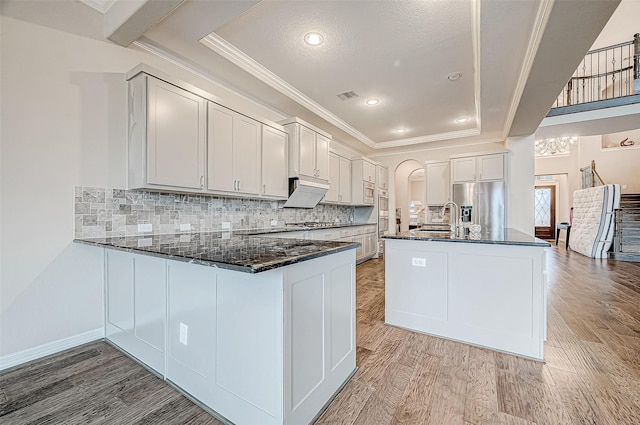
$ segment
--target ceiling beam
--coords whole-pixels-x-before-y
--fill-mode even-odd
[[[104,18],[104,29],[106,38],[122,46],[127,47],[141,36],[150,28],[162,20],[186,0],[117,0],[106,12]]]

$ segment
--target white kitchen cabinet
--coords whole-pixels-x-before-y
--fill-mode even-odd
[[[331,137],[327,134],[307,123],[299,119],[295,119],[281,122],[289,135],[289,177],[296,177],[303,176],[319,180],[325,182],[329,182],[329,146]]]
[[[261,146],[262,124],[254,120],[222,106],[209,102],[208,109],[207,166],[208,171],[207,182],[207,189],[213,191],[220,191],[238,194],[249,194],[256,195],[261,193],[260,185],[261,173]]]
[[[107,339],[160,374],[165,372],[166,286],[166,278],[165,261],[157,258],[106,249],[105,254],[106,314],[105,334]]]
[[[262,172],[262,195],[277,198],[287,199],[288,195],[288,174],[287,170],[288,164],[288,135],[284,132],[265,125],[262,125],[262,162],[261,166]]]
[[[357,205],[375,205],[376,187],[376,169],[375,164],[365,159],[356,159],[352,161],[352,204]]]
[[[365,159],[357,159],[353,161],[353,175],[354,179],[358,179],[366,182],[375,183],[376,181],[376,165],[373,163]]]
[[[206,123],[206,102],[203,98],[181,88],[141,72],[129,80],[128,89],[129,114],[128,161],[128,188],[133,189],[173,189],[202,190],[204,183]]]
[[[389,186],[389,172],[387,167],[382,165],[376,165],[377,175],[377,185],[379,189],[381,189],[388,190]]]
[[[450,162],[447,161],[443,162],[426,163],[425,167],[426,177],[426,204],[429,206],[441,206],[450,200],[451,195],[450,194],[451,189],[450,178]]]
[[[365,236],[365,241],[364,256],[369,257],[367,256],[372,256],[376,254],[377,246],[377,240],[376,233],[374,232],[372,233],[367,233],[363,236]]]
[[[329,189],[325,195],[324,201],[328,203],[334,203],[347,204],[351,203],[351,161],[348,159],[331,152],[329,154],[329,166],[330,184]]]
[[[502,152],[498,154],[485,155],[451,158],[451,178],[453,183],[480,181],[485,181],[504,180],[505,174],[505,156]]]

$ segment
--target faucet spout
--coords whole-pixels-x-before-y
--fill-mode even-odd
[[[446,202],[442,208],[440,214],[442,216],[444,216],[444,212],[448,206],[451,212],[450,217],[450,223],[451,231],[457,235],[458,229],[457,230],[459,219],[459,209],[458,205],[454,202]],[[452,205],[455,208],[451,208]]]

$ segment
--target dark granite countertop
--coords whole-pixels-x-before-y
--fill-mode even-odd
[[[206,233],[154,235],[75,239],[74,242],[165,258],[174,260],[250,273],[257,273],[356,248],[359,243],[274,238],[225,232],[210,232]]]
[[[254,229],[234,230],[233,233],[247,235],[266,235],[272,233],[279,233],[303,231],[310,231],[332,229],[364,226],[371,225],[378,225],[375,223],[336,223],[332,225],[316,226],[298,226],[278,227],[258,229]]]
[[[551,245],[545,241],[511,228],[505,228],[489,232],[485,231],[481,232],[480,239],[473,239],[468,236],[460,237],[452,237],[449,233],[439,232],[431,232],[409,231],[398,233],[400,234],[383,236],[384,239],[393,239],[416,240],[445,242],[468,243],[491,244],[550,247]]]

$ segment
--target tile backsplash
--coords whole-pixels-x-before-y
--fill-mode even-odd
[[[139,190],[130,190],[88,187],[75,187],[75,238],[139,235],[138,224],[152,224],[152,234],[171,234],[180,232],[181,225],[190,224],[189,232],[222,231],[222,222],[230,222],[232,229],[256,229],[271,228],[271,220],[278,220],[278,227],[283,227],[285,223],[314,221],[347,223],[353,221],[355,207],[331,205],[319,205],[312,209],[302,209],[282,208],[284,201],[226,198],[205,195],[164,193]]]

